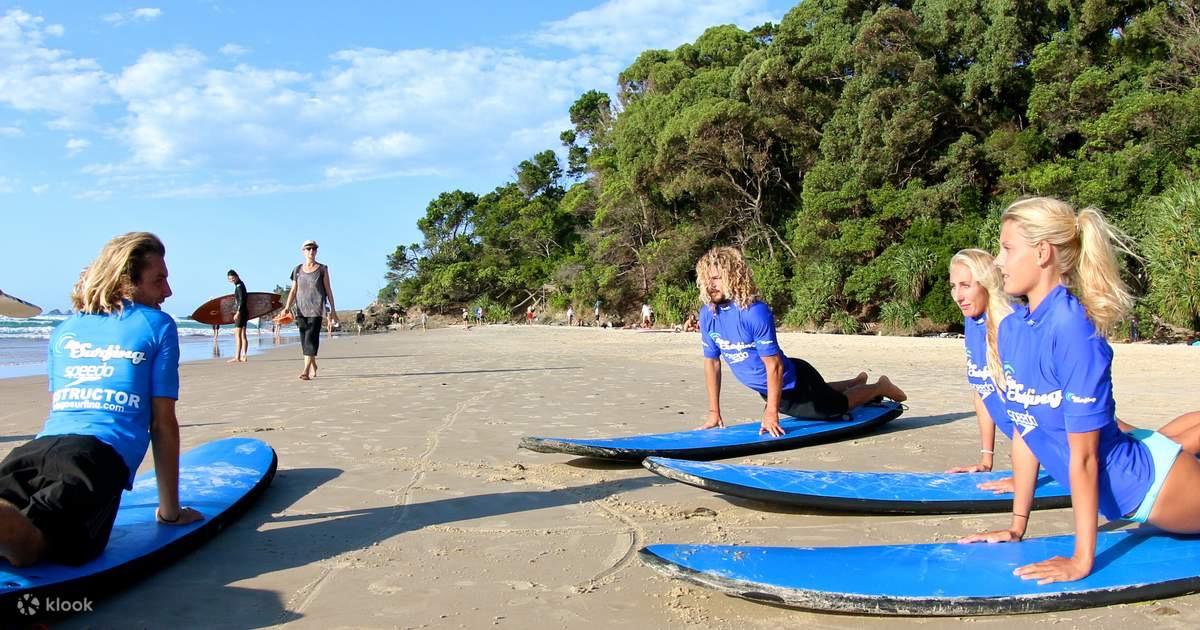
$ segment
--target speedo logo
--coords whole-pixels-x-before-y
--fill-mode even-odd
[[[67,333],[57,344],[59,350],[67,352],[70,358],[74,359],[87,358],[92,358],[107,362],[114,359],[120,359],[129,360],[132,364],[137,365],[144,361],[146,357],[144,352],[123,349],[120,345],[113,344],[103,347],[94,347],[92,343],[81,342],[74,338],[73,334]]]
[[[98,365],[75,365],[66,367],[63,374],[66,379],[75,379],[62,387],[72,387],[78,384],[96,381],[113,376],[115,372],[115,367],[106,363]]]

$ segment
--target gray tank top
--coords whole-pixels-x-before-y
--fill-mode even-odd
[[[293,277],[296,284],[297,297],[296,304],[301,316],[306,317],[319,317],[324,315],[325,292],[324,281],[324,265],[318,264],[318,268],[312,272],[305,272],[302,265],[296,267]]]

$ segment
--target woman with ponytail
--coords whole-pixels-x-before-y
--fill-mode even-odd
[[[974,392],[972,397],[980,431],[980,458],[977,464],[952,468],[946,472],[988,472],[992,470],[996,427],[1011,440],[1013,426],[1006,413],[1002,387],[1003,375],[998,358],[997,342],[999,325],[1013,310],[1010,298],[1003,291],[1001,275],[991,254],[979,249],[964,249],[954,255],[950,261],[949,274],[951,296],[964,315],[965,348],[967,363],[967,379]],[[1012,492],[1011,478],[982,484],[981,488],[1005,492]]]
[[[1071,205],[1051,198],[1031,198],[1013,203],[1003,214],[997,265],[1002,273],[1004,291],[1012,296],[1024,296],[1029,303],[999,324],[998,350],[1004,376],[1005,411],[1013,425],[1014,503],[1010,528],[966,537],[961,542],[1018,542],[1026,533],[1039,462],[1061,484],[1070,488],[1075,522],[1075,549],[1071,558],[1055,557],[1015,569],[1015,576],[1044,583],[1080,580],[1091,572],[1096,557],[1097,511],[1107,518],[1146,522],[1173,533],[1200,533],[1200,463],[1192,456],[1179,457],[1182,443],[1196,444],[1200,413],[1181,416],[1157,432],[1139,429],[1123,434],[1116,421],[1111,378],[1112,350],[1105,338],[1130,308],[1133,299],[1120,277],[1116,251],[1128,251],[1127,238],[1092,207],[1078,212]]]

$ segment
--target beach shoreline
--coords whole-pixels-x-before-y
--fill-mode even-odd
[[[962,619],[857,617],[819,614],[755,604],[663,577],[636,560],[636,549],[653,543],[721,543],[783,545],[841,545],[940,542],[1007,523],[1006,515],[866,516],[804,513],[724,497],[660,478],[640,468],[516,450],[521,436],[607,436],[693,428],[706,410],[699,337],[693,333],[638,334],[631,331],[547,326],[486,326],[341,337],[321,342],[319,378],[307,383],[295,378],[302,365],[297,347],[270,349],[237,366],[213,359],[182,364],[179,412],[184,448],[236,434],[264,439],[279,453],[279,474],[260,501],[205,546],[95,605],[95,611],[64,620],[65,627],[254,627],[289,623],[301,627],[477,627],[824,628],[958,627]],[[775,466],[837,470],[937,471],[976,461],[978,442],[961,340],[780,333],[780,345],[833,379],[865,369],[873,379],[885,373],[910,394],[906,413],[876,433],[830,444],[727,461]],[[1195,352],[1185,347],[1116,344],[1113,374],[1119,415],[1133,424],[1153,429],[1192,407],[1200,376],[1181,369]],[[1200,624],[1200,595],[1141,603],[1047,614],[973,618],[974,623],[1003,625],[1186,628]],[[6,452],[38,432],[48,405],[44,375],[0,380],[0,445]],[[756,420],[762,401],[729,377],[722,401],[727,422]],[[1029,528],[1033,537],[1072,531],[1070,510],[1037,511]],[[997,439],[997,465],[1008,466],[1008,442]]]

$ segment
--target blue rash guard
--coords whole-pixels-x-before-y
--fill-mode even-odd
[[[1007,437],[1012,440],[1013,425],[1007,414],[1005,404],[993,381],[987,362],[987,328],[986,313],[979,318],[966,318],[964,322],[966,359],[967,363],[967,380],[981,399],[993,423]]]
[[[738,380],[746,386],[765,396],[767,392],[767,378],[762,356],[779,356],[783,366],[782,391],[796,388],[796,372],[792,362],[787,359],[777,342],[773,315],[765,303],[756,300],[743,310],[731,302],[716,307],[716,312],[707,306],[701,307],[699,315],[699,325],[704,356],[710,359],[722,357]]]
[[[1112,349],[1087,317],[1083,306],[1064,286],[1059,285],[1049,293],[1033,312],[1020,308],[1000,324],[999,351],[1007,381],[1006,402],[1008,415],[1022,438],[1046,470],[1063,486],[1070,488],[1070,450],[1067,433],[1099,432],[1098,457],[1098,495],[1100,512],[1111,521],[1133,512],[1140,506],[1154,477],[1154,467],[1149,450],[1145,445],[1120,431],[1116,422],[1111,377]]]
[[[80,435],[93,436],[113,448],[125,462],[129,473],[128,490],[149,445],[153,397],[179,399],[179,345],[176,324],[170,316],[159,310],[126,301],[122,312],[110,314],[75,314],[56,328],[49,342],[49,388],[52,393],[51,412],[39,437],[62,435]]]

